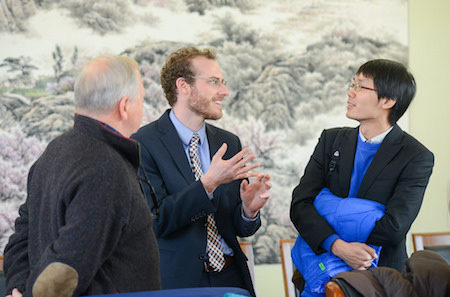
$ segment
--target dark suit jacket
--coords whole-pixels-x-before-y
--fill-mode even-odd
[[[214,199],[210,200],[201,182],[195,180],[181,141],[169,117],[168,109],[159,119],[141,128],[133,137],[141,143],[142,167],[154,188],[158,203],[160,216],[154,218],[154,228],[160,248],[161,276],[163,289],[190,287],[197,287],[204,268],[203,264],[206,259],[206,219],[208,214],[214,213],[219,234],[234,251],[235,261],[239,268],[247,288],[255,296],[245,257],[237,240],[237,236],[243,237],[253,235],[261,225],[260,219],[251,224],[244,221],[241,215],[240,180],[219,186],[213,193]],[[241,150],[240,139],[235,135],[206,123],[206,131],[211,155],[212,157],[224,142],[228,147],[223,159],[228,159]],[[156,208],[150,196],[148,186],[144,185],[144,190],[153,213],[156,214]]]
[[[434,155],[415,139],[395,125],[383,141],[373,159],[361,183],[357,197],[372,200],[386,205],[386,215],[377,222],[366,243],[375,245],[382,246],[379,263],[380,266],[387,266],[401,270],[407,257],[405,242],[406,235],[419,211],[434,162]],[[290,213],[292,221],[299,232],[317,255],[325,251],[320,247],[324,239],[335,232],[326,221],[318,214],[313,205],[313,201],[321,189],[325,187],[329,188],[332,193],[340,197],[348,197],[359,128],[355,128],[337,128],[323,131],[298,186],[294,189]],[[338,141],[334,141],[339,133]]]

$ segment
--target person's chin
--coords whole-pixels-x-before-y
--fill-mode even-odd
[[[218,112],[210,113],[208,114],[207,117],[208,120],[218,120],[223,117],[223,112],[221,111],[216,111]]]
[[[351,110],[347,109],[346,116],[347,118],[352,119],[354,120],[355,118],[352,114]]]

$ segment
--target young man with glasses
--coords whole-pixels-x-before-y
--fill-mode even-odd
[[[168,101],[172,108],[168,110],[157,120],[141,128],[133,137],[141,143],[142,168],[141,177],[150,182],[143,185],[151,208],[154,214],[154,226],[160,249],[162,288],[167,289],[176,288],[218,286],[241,287],[255,295],[245,256],[241,250],[237,238],[253,235],[261,225],[259,211],[269,198],[270,176],[263,173],[249,173],[252,169],[257,168],[260,164],[248,164],[257,157],[247,148],[242,149],[239,138],[234,134],[206,123],[205,120],[216,120],[222,117],[222,102],[229,93],[214,52],[208,49],[202,50],[192,47],[180,49],[170,55],[161,72],[161,83]],[[247,177],[253,177],[249,183]],[[155,194],[152,200],[152,190]]]
[[[419,211],[434,162],[433,154],[424,146],[410,135],[400,129],[396,122],[406,111],[415,94],[416,88],[414,78],[402,64],[389,60],[379,59],[369,61],[362,65],[356,73],[348,91],[347,109],[346,116],[359,122],[359,126],[354,128],[336,128],[323,131],[298,186],[294,189],[290,213],[291,219],[302,238],[317,257],[326,252],[339,258],[352,269],[365,270],[372,266],[372,261],[378,261],[378,266],[386,266],[401,270],[407,257],[405,242],[406,234]],[[320,213],[315,206],[315,202],[321,194],[333,198],[359,198],[382,204],[385,208],[384,216],[373,221],[374,227],[369,231],[367,239],[356,242],[344,240],[339,232]],[[313,294],[307,280],[304,296],[322,296]],[[382,248],[378,258],[373,246]],[[355,230],[361,226],[354,225]]]

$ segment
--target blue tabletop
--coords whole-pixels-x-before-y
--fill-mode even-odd
[[[188,288],[167,290],[149,291],[143,292],[125,293],[115,294],[95,295],[95,297],[251,297],[250,293],[245,289],[230,287],[205,287],[203,288]]]

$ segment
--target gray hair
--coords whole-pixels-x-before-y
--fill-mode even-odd
[[[97,111],[104,112],[112,110],[123,97],[128,96],[131,100],[135,100],[138,96],[139,89],[138,70],[138,65],[136,61],[131,58],[125,56],[107,55],[103,55],[91,60],[83,69],[77,78],[74,86],[75,98],[75,107],[91,111]]]

